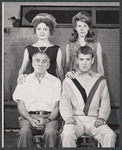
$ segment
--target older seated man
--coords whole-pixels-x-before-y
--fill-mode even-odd
[[[76,147],[76,141],[81,135],[85,134],[89,135],[93,137],[99,141],[102,147],[115,147],[116,136],[112,129],[106,124],[106,122],[110,114],[110,101],[108,89],[107,84],[105,78],[98,73],[93,72],[92,67],[92,65],[94,62],[93,52],[91,48],[87,46],[83,46],[85,47],[80,47],[77,52],[77,67],[78,69],[74,75],[75,78],[71,80],[70,78],[65,78],[64,82],[63,83],[63,89],[60,104],[60,112],[62,117],[65,121],[64,129],[63,130],[62,135],[62,139],[63,147]]]
[[[33,147],[33,136],[36,134],[43,134],[44,147],[58,147],[59,137],[58,131],[59,127],[59,119],[58,121],[59,115],[59,104],[61,89],[61,84],[60,80],[47,72],[48,67],[49,69],[50,63],[50,58],[43,52],[39,52],[35,54],[34,53],[33,58],[32,65],[34,69],[34,72],[30,74],[26,77],[26,81],[22,84],[18,84],[15,90],[13,95],[13,99],[17,102],[18,110],[21,116],[19,118],[20,126],[20,130],[18,135],[17,146],[18,147]]]

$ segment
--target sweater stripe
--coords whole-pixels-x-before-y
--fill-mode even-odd
[[[80,94],[82,95],[85,105],[87,100],[87,95],[85,90],[82,86],[78,81],[78,80],[74,78],[75,79],[72,79],[73,82],[80,92]]]
[[[100,78],[99,76],[99,78],[94,85],[90,91],[89,95],[88,96],[86,104],[83,110],[86,116],[88,115],[88,113],[92,100],[97,89],[100,83],[104,78],[102,75]]]

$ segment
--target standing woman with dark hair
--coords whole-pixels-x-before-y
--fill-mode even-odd
[[[30,62],[30,68],[29,73],[31,73],[33,72],[32,63],[32,58],[33,54],[34,54],[40,51],[45,52],[50,58],[50,68],[46,71],[49,71],[47,72],[57,77],[58,77],[62,82],[64,77],[63,73],[62,58],[62,52],[60,47],[51,43],[50,44],[49,38],[51,34],[52,36],[55,29],[57,23],[56,22],[55,18],[50,14],[45,13],[41,13],[34,17],[31,24],[32,24],[34,28],[34,32],[36,33],[38,39],[37,42],[31,45],[28,45],[25,50],[23,60],[22,65],[19,71],[18,83],[23,83],[25,79],[27,69]]]
[[[103,75],[104,75],[104,71],[102,57],[102,48],[100,42],[99,42],[94,39],[95,35],[91,28],[92,26],[92,19],[90,15],[86,12],[79,12],[74,16],[72,20],[73,26],[73,30],[71,35],[71,39],[70,37],[69,42],[66,47],[66,54],[65,63],[64,72],[67,73],[69,71],[75,71],[77,70],[76,57],[76,53],[79,47],[85,46],[86,45],[92,48],[94,55],[95,60],[92,70],[93,68],[93,71],[100,73]],[[71,76],[73,75],[69,72],[69,73]]]

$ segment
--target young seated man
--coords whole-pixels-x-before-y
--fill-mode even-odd
[[[104,77],[97,73],[93,72],[92,67],[92,65],[94,62],[93,52],[91,48],[87,46],[85,46],[78,49],[76,61],[77,61],[77,68],[78,68],[74,76],[76,78],[72,79],[72,80],[66,77],[63,83],[63,89],[61,97],[60,106],[60,111],[61,115],[65,122],[64,128],[62,134],[62,141],[63,147],[76,147],[76,142],[79,137],[84,134],[90,135],[91,136],[99,141],[102,147],[115,147],[116,136],[114,132],[109,127],[106,123],[106,122],[109,117],[111,109],[110,108],[110,101],[108,89],[106,81]]]
[[[48,67],[49,68],[50,64],[50,60],[46,53],[40,52],[34,54],[33,57],[32,65],[34,69],[34,72],[30,74],[26,77],[26,81],[22,84],[18,84],[15,90],[13,95],[13,99],[17,102],[18,110],[21,116],[19,118],[20,126],[20,130],[18,135],[17,146],[18,147],[33,147],[33,136],[36,134],[43,134],[43,137],[44,147],[58,147],[59,138],[58,137],[59,121],[58,123],[59,109],[59,104],[61,89],[61,84],[60,80],[47,72]]]

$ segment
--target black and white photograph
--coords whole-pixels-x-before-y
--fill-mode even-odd
[[[113,1],[109,2],[95,1],[87,2],[83,1],[63,2],[56,1],[52,2],[2,2],[2,148],[88,148],[119,148],[121,144],[120,139],[121,122],[120,115],[120,30],[120,2]]]

